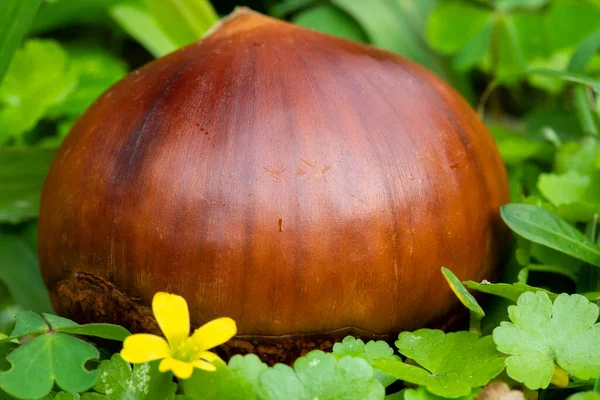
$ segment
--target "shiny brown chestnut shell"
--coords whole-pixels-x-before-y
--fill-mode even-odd
[[[157,290],[181,294],[189,303],[193,325],[226,315],[237,320],[239,339],[224,347],[229,351],[254,351],[281,361],[313,347],[326,347],[347,333],[373,338],[422,327],[446,316],[458,304],[440,272],[441,265],[450,268],[462,279],[480,280],[492,276],[504,234],[497,209],[508,200],[507,180],[500,156],[487,130],[472,109],[453,89],[422,67],[388,52],[312,31],[247,11],[239,11],[224,21],[204,39],[138,69],[110,89],[80,118],[55,156],[43,193],[39,232],[39,252],[42,271],[58,313],[83,321],[117,322],[136,330],[157,330],[148,305]]]

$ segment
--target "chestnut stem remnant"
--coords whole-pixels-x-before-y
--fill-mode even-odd
[[[424,327],[453,315],[458,304],[439,270],[444,264],[464,280],[492,279],[507,232],[499,218],[498,207],[508,201],[508,186],[503,164],[493,140],[473,110],[453,89],[423,67],[388,52],[319,33],[241,9],[221,22],[205,39],[154,61],[114,85],[78,120],[54,158],[43,193],[39,227],[39,253],[42,272],[58,312],[79,321],[92,316],[97,321],[122,323],[133,331],[147,330],[155,323],[147,309],[155,292],[166,291],[184,296],[189,304],[192,323],[197,326],[217,317],[229,316],[237,322],[239,337],[223,351],[252,351],[288,362],[307,349],[326,347],[350,332],[368,338],[390,337],[400,331]]]

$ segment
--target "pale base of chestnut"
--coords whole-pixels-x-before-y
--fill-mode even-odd
[[[131,297],[110,283],[87,273],[73,271],[70,275],[56,283],[51,290],[51,300],[56,312],[79,323],[110,323],[124,326],[133,333],[150,333],[161,336],[161,332],[153,316],[151,307],[143,303],[141,298]],[[254,336],[238,335],[215,350],[225,361],[235,354],[255,354],[268,364],[283,363],[291,365],[295,359],[315,349],[330,351],[335,343],[350,335],[365,341],[376,340],[395,341],[398,332],[387,334],[374,334],[364,330],[349,327],[330,332],[305,335],[269,336]],[[462,325],[466,320],[466,314],[460,310],[437,321],[431,327],[446,330]]]

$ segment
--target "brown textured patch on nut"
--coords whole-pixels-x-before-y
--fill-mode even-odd
[[[162,335],[152,313],[151,307],[125,293],[112,284],[90,274],[74,271],[69,275],[55,284],[51,291],[51,300],[57,313],[68,317],[80,323],[102,322],[122,325],[134,333],[141,332]],[[295,334],[283,336],[254,336],[238,335],[215,350],[225,361],[234,355],[256,354],[261,360],[270,365],[277,363],[291,364],[298,358],[313,350],[331,351],[335,343],[340,341],[348,334],[365,341],[374,340],[394,340],[396,335],[377,335],[355,328],[344,328],[332,332],[313,334]],[[463,315],[455,313],[434,324],[438,328],[447,328],[456,325]],[[192,329],[198,328],[192,324]]]
[[[80,323],[102,322],[121,325],[133,332],[144,332],[161,335],[161,332],[153,316],[151,307],[133,299],[128,295],[117,288],[112,284],[87,273],[73,271],[69,276],[57,282],[50,295],[52,303],[58,314],[66,316]]]

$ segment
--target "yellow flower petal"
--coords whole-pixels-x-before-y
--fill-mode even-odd
[[[125,361],[136,364],[139,363],[143,363],[168,357],[170,351],[168,343],[161,337],[149,334],[134,334],[126,338],[123,344],[123,348],[120,354]]]
[[[153,298],[152,307],[154,315],[161,329],[171,346],[176,345],[188,337],[190,330],[190,326],[188,306],[184,298],[180,296],[162,292],[157,292]]]
[[[207,361],[211,363],[218,360],[219,361],[223,362],[221,358],[216,354],[212,352],[208,351],[203,351],[197,355],[197,358],[200,359]]]
[[[193,332],[192,338],[196,344],[200,347],[201,350],[206,350],[227,342],[232,337],[236,334],[237,330],[235,322],[232,318],[223,317],[210,321]]]
[[[185,362],[169,357],[162,360],[159,365],[159,371],[162,372],[172,371],[175,376],[180,379],[188,379],[192,375],[193,371],[194,364]]]
[[[198,360],[194,361],[194,367],[196,367],[196,368],[208,371],[215,371],[216,369],[216,367],[212,364],[206,361],[202,360]]]

